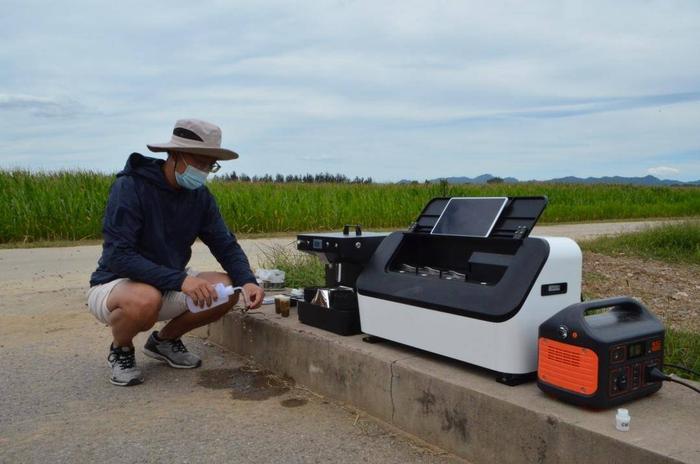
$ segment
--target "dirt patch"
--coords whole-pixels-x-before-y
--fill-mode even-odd
[[[591,252],[585,252],[583,262],[583,292],[586,299],[600,298],[625,295],[633,297],[641,301],[669,327],[687,331],[700,332],[700,265],[670,264],[664,262],[623,255],[609,256]]]
[[[308,400],[304,398],[290,398],[282,401],[279,403],[284,407],[289,408],[293,408],[303,406],[307,404]]]
[[[230,389],[232,398],[238,400],[247,400],[258,401],[281,395],[289,391],[294,384],[292,379],[279,377],[266,370],[259,369],[251,366],[243,366],[236,369],[213,369],[200,371],[198,385],[212,389]]]

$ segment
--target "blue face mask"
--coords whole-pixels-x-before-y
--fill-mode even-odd
[[[182,187],[191,190],[193,190],[203,186],[205,184],[208,173],[195,168],[189,165],[188,164],[184,173],[180,173],[175,170],[175,174],[176,182]]]

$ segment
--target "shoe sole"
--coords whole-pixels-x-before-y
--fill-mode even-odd
[[[143,383],[143,379],[131,379],[130,381],[126,382],[121,382],[116,380],[112,378],[110,378],[110,383],[117,386],[125,386],[125,387],[138,385],[142,383]]]
[[[200,359],[197,364],[193,365],[185,365],[177,364],[173,362],[165,356],[158,353],[152,351],[144,347],[143,351],[144,355],[160,361],[165,362],[171,367],[181,369],[191,369],[196,368],[201,366],[202,363]]]

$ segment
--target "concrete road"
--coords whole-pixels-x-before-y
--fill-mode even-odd
[[[267,463],[274,462],[297,463],[320,462],[447,463],[463,461],[400,433],[386,425],[294,386],[293,382],[246,366],[244,360],[196,338],[186,337],[187,346],[203,356],[204,367],[193,370],[172,369],[138,353],[137,359],[146,374],[146,383],[135,387],[114,387],[108,381],[106,357],[111,334],[85,311],[83,288],[43,285],[40,279],[16,287],[0,300],[0,463],[148,462],[209,463],[218,462]],[[55,274],[64,270],[48,267],[43,271]],[[78,271],[69,261],[64,267]],[[146,336],[140,336],[138,346],[142,346]]]
[[[123,389],[109,384],[106,357],[111,333],[87,313],[84,294],[101,249],[100,245],[76,247],[0,250],[0,462],[304,462],[458,462],[457,458],[427,446],[372,419],[295,387],[292,382],[244,367],[245,361],[192,337],[185,340],[193,350],[203,355],[204,367],[196,370],[174,370],[141,355],[137,358],[147,377],[145,385]],[[565,235],[578,238],[638,229],[647,224],[626,222],[563,226],[538,227],[534,234]],[[264,251],[271,246],[293,246],[293,237],[240,241],[254,265],[264,260]],[[191,266],[208,270],[220,268],[202,244],[195,245]]]

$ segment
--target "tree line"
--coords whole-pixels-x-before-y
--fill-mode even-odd
[[[216,177],[219,181],[228,182],[267,183],[336,183],[359,184],[371,184],[373,181],[371,177],[358,177],[350,178],[342,174],[318,173],[320,174],[286,175],[279,174],[273,175],[267,174],[259,176],[257,175],[249,176],[244,173],[239,174],[234,171],[228,174],[222,175]]]

